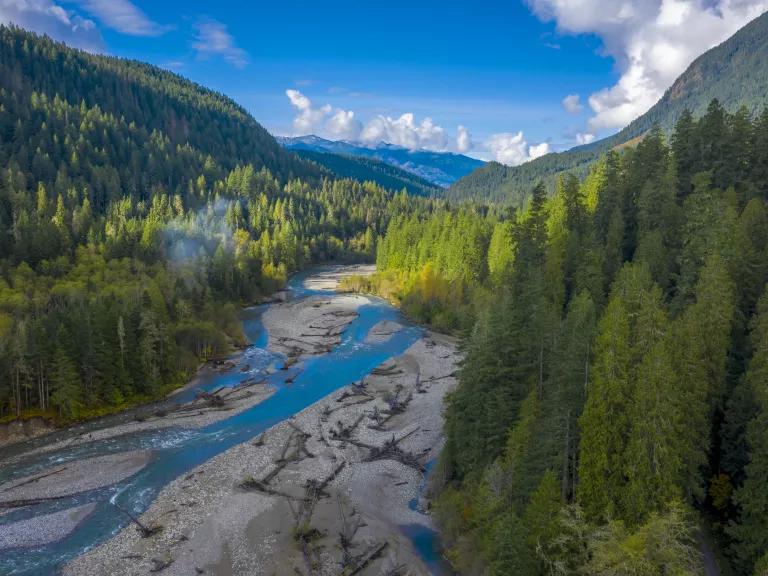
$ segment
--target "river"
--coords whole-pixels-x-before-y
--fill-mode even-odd
[[[362,378],[387,359],[398,356],[421,337],[422,329],[407,322],[395,308],[379,298],[370,298],[370,302],[359,309],[359,315],[343,332],[340,344],[326,354],[307,359],[301,372],[290,385],[285,382],[288,372],[277,370],[285,358],[267,350],[268,335],[261,325],[261,315],[269,305],[250,308],[243,312],[243,327],[251,345],[234,357],[234,366],[223,372],[214,372],[201,381],[198,388],[213,390],[223,386],[233,386],[240,382],[246,365],[251,374],[265,377],[276,392],[261,403],[221,421],[200,429],[166,428],[116,437],[20,458],[14,466],[0,471],[0,484],[38,471],[78,459],[139,449],[152,450],[151,462],[135,475],[113,485],[27,508],[14,510],[0,517],[0,526],[21,520],[95,502],[95,508],[70,535],[56,542],[36,548],[12,549],[0,552],[0,575],[54,575],[65,562],[110,538],[126,526],[128,520],[112,503],[116,503],[138,515],[148,508],[157,495],[169,482],[229,448],[253,438],[274,425],[290,417],[334,391]],[[437,556],[436,533],[422,529],[408,535],[433,574],[441,571]],[[407,326],[384,342],[366,343],[366,335],[373,326],[386,319]],[[307,288],[304,283],[307,273],[292,277],[289,287],[293,300],[328,292]],[[186,390],[177,399],[184,401],[196,390]]]

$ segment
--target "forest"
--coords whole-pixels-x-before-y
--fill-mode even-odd
[[[635,147],[603,156],[582,183],[572,176],[562,177],[552,198],[538,185],[524,210],[485,209],[477,206],[395,217],[377,248],[378,273],[366,286],[401,300],[406,312],[441,329],[464,331],[466,357],[447,410],[446,445],[432,483],[437,496],[435,508],[453,566],[462,574],[603,575],[701,574],[700,531],[716,542],[733,574],[764,575],[768,569],[768,332],[768,111],[753,119],[745,109],[729,115],[715,99],[700,120],[684,112],[668,142],[657,126]]]
[[[90,417],[153,398],[184,382],[202,361],[224,354],[244,343],[237,311],[281,287],[288,274],[313,263],[342,259],[371,259],[390,218],[415,210],[431,210],[431,200],[411,199],[369,183],[328,179],[316,166],[282,150],[254,120],[230,100],[147,65],[86,54],[16,28],[0,27],[0,368],[0,421],[40,414],[62,422]]]

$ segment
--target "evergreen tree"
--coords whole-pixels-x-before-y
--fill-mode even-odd
[[[54,355],[52,372],[51,376],[52,386],[51,402],[57,407],[61,416],[68,417],[75,416],[78,412],[82,405],[80,386],[80,378],[76,368],[61,346],[58,346]]]
[[[761,298],[757,316],[753,326],[752,337],[755,346],[754,353],[745,376],[745,383],[756,408],[754,415],[746,424],[746,441],[748,449],[748,461],[745,466],[745,479],[734,495],[734,499],[739,509],[739,523],[731,527],[730,531],[737,540],[734,548],[740,564],[747,574],[756,565],[768,547],[768,493],[765,488],[765,479],[768,474],[768,292]]]

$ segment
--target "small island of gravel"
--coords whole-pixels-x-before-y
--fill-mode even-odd
[[[68,462],[50,469],[46,469],[25,477],[15,479],[0,485],[0,506],[6,506],[10,502],[21,502],[56,498],[79,493],[110,485],[133,475],[146,466],[152,456],[151,451],[139,451],[123,452]]]
[[[87,517],[96,507],[96,503],[90,503],[84,505],[8,524],[0,525],[0,550],[21,547],[26,548],[38,546],[54,542],[71,533],[83,519]]]

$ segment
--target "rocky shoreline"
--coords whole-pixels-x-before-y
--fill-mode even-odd
[[[364,561],[386,572],[421,574],[427,573],[400,527],[411,524],[430,524],[430,517],[408,507],[417,495],[425,464],[437,455],[442,441],[442,409],[444,396],[455,385],[454,370],[459,357],[452,340],[427,334],[401,356],[384,363],[360,383],[335,392],[253,440],[231,448],[166,486],[140,521],[148,526],[163,526],[158,533],[146,538],[133,527],[127,527],[111,540],[71,562],[63,573],[69,576],[100,573],[143,574],[159,569],[166,575],[201,574],[232,575],[273,574],[337,574]]]
[[[418,524],[430,527],[430,518],[413,507],[423,477],[425,464],[437,456],[442,440],[442,409],[445,394],[455,385],[455,366],[459,356],[453,339],[427,333],[402,355],[384,362],[362,381],[327,396],[251,441],[232,447],[167,485],[140,519],[141,531],[131,524],[108,541],[67,564],[64,574],[215,574],[335,574],[371,565],[393,574],[426,574],[403,526]],[[330,352],[369,297],[346,294],[321,294],[273,304],[262,316],[262,325],[269,335],[268,348],[285,359],[272,370],[289,370],[285,383],[290,385],[306,359]],[[158,409],[109,426],[93,429],[19,454],[3,463],[8,465],[25,456],[170,426],[186,429],[204,426],[248,409],[269,397],[275,389],[253,376],[235,386],[201,393],[187,403],[173,403],[173,395]],[[13,509],[12,504],[78,493],[119,482],[141,470],[151,459],[151,451],[133,451],[68,461],[0,485],[0,502],[9,501],[0,513]],[[41,545],[64,538],[95,508],[89,504],[0,525],[0,548]],[[305,289],[334,290],[342,276],[366,271],[360,267],[344,267],[311,275],[304,282]],[[369,330],[364,343],[385,342],[405,327],[394,321],[381,321]],[[232,369],[236,359],[224,362],[218,369]],[[194,388],[199,380],[195,379],[183,389]]]

